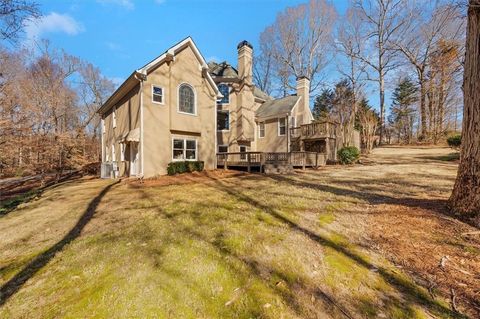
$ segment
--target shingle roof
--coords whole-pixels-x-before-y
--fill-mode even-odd
[[[238,71],[232,66],[225,61],[220,63],[217,63],[213,61],[212,61],[208,63],[209,71],[209,72],[213,77],[234,78],[238,78]]]
[[[208,64],[210,74],[213,78],[217,77],[235,79],[239,79],[237,69],[235,68],[225,61],[220,63],[217,63],[211,60]],[[269,95],[258,88],[258,87],[254,86],[254,90],[253,92],[254,96],[263,100],[267,101],[273,99]]]
[[[295,96],[297,95],[294,95],[274,100],[270,100],[262,104],[256,112],[256,116],[259,118],[267,118],[272,117],[278,115],[283,115],[291,111],[299,99],[301,97]]]

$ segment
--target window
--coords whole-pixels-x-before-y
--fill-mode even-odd
[[[226,145],[219,145],[218,148],[218,153],[228,153],[228,146]]]
[[[286,133],[286,118],[279,118],[278,121],[278,136],[284,136]]]
[[[112,118],[113,128],[116,128],[116,109],[114,109],[112,114]]]
[[[195,140],[190,139],[174,138],[173,141],[173,148],[172,159],[175,160],[196,160],[197,158],[197,141]]]
[[[179,90],[179,102],[178,111],[182,113],[192,114],[196,114],[195,105],[195,94],[193,88],[189,85],[185,83],[180,85]]]
[[[115,148],[114,144],[112,144],[111,149],[112,161],[115,161],[116,159],[115,152]]]
[[[152,85],[152,102],[155,103],[160,104],[164,104],[164,103],[163,96],[164,98],[163,88],[155,85]]]
[[[125,152],[126,144],[124,143],[120,143],[120,161],[125,161]]]
[[[218,110],[217,113],[217,130],[220,131],[229,131],[229,111],[227,110]]]
[[[218,88],[220,92],[223,96],[223,98],[218,102],[221,104],[228,104],[229,102],[229,86],[226,84],[220,84],[219,83]]]
[[[264,138],[265,136],[265,122],[261,122],[258,127],[259,133],[259,138]]]

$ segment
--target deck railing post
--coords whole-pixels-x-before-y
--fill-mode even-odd
[[[224,170],[227,170],[228,168],[228,163],[227,165],[228,159],[228,154],[225,154],[224,157]]]
[[[303,164],[302,169],[305,170],[306,166],[306,152],[303,152]]]
[[[249,153],[247,153],[247,170],[249,174],[251,171],[251,154]]]

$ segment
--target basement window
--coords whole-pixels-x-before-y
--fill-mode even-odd
[[[193,139],[174,138],[172,142],[172,161],[187,160],[197,160],[197,141]]]

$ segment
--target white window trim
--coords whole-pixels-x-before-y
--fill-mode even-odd
[[[229,105],[230,103],[230,86],[226,83],[221,82],[221,83],[218,84],[221,85],[226,85],[229,91],[228,98],[228,102],[224,103],[220,102],[217,104],[224,105]]]
[[[265,138],[266,132],[266,128],[265,121],[261,122],[259,122],[258,127],[258,138],[261,139]],[[263,125],[263,136],[261,136],[260,131],[261,133],[261,128],[260,130],[261,125]]]
[[[179,84],[177,88],[177,111],[178,113],[192,116],[197,116],[198,111],[197,108],[197,96],[195,88],[193,86],[186,82],[183,82]],[[194,95],[194,113],[191,113],[180,111],[180,89],[182,85],[187,85],[191,87],[193,91]]]
[[[198,141],[196,138],[180,137],[172,137],[171,142],[171,157],[173,162],[184,161],[197,161],[198,159]],[[183,140],[184,147],[183,148],[183,154],[184,158],[182,159],[175,159],[173,154],[174,146],[174,140]],[[186,149],[187,151],[186,145],[186,141],[188,140],[195,141],[195,159],[186,159]]]
[[[165,105],[165,90],[162,86],[154,84],[152,84],[151,87],[151,100],[153,104],[156,104]],[[162,102],[160,102],[154,101],[154,87],[160,88],[162,91]]]
[[[227,154],[228,152],[228,147],[230,146],[223,144],[222,145],[218,145],[217,148],[217,153],[221,153],[219,150],[220,147],[226,147],[227,149]]]
[[[217,132],[229,132],[230,130],[230,110],[226,110],[220,109],[222,110],[217,110],[217,114],[219,112],[226,112],[228,115],[228,129],[223,129],[219,130],[217,127]],[[217,116],[217,122],[218,120],[218,114]]]
[[[117,127],[116,110],[116,108],[114,108],[112,114],[112,127],[115,128]]]
[[[287,131],[287,123],[286,118],[278,118],[278,131],[277,129],[278,136],[285,136]],[[280,134],[280,121],[283,119],[285,123],[285,132],[284,134]]]

